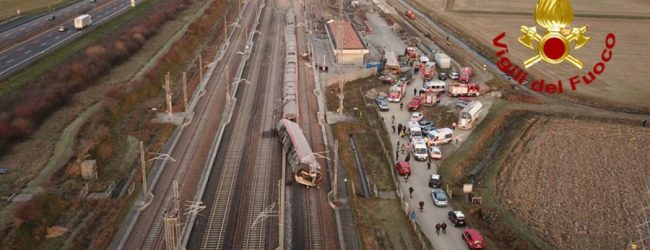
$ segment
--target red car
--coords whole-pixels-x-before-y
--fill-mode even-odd
[[[412,98],[408,105],[408,109],[411,111],[414,111],[419,110],[419,109],[421,105],[421,101],[422,101],[421,97],[417,96],[416,96]]]
[[[463,230],[462,234],[462,238],[468,245],[470,249],[482,249],[486,248],[486,244],[483,237],[479,231],[474,229],[470,229],[468,228]]]
[[[397,163],[395,167],[399,174],[402,175],[407,175],[405,174],[411,175],[411,168],[409,163],[405,161],[401,161]]]

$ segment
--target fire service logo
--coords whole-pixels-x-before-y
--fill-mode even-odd
[[[576,50],[591,42],[591,37],[587,36],[587,27],[570,27],[573,20],[573,10],[568,0],[539,0],[532,14],[537,24],[547,30],[543,35],[539,34],[536,26],[520,26],[521,35],[518,39],[519,43],[537,52],[535,55],[523,62],[524,68],[528,68],[541,61],[551,64],[559,64],[566,61],[580,69],[584,68],[584,63],[579,59],[571,55],[571,47]],[[597,79],[598,75],[604,72],[606,63],[612,59],[612,50],[615,44],[615,37],[613,33],[608,33],[605,38],[605,47],[602,52],[600,61],[596,63],[590,71],[583,75],[570,77],[568,81],[571,88],[575,92],[579,83],[589,84]],[[506,36],[504,31],[493,39],[493,44],[497,49],[497,66],[504,73],[510,76],[520,84],[524,84],[527,74],[524,70],[513,64],[509,58],[505,56],[508,51],[508,46],[500,41]],[[563,93],[563,82],[559,80],[555,83],[547,83],[542,79],[532,81],[530,88],[540,92],[544,91],[550,94]]]

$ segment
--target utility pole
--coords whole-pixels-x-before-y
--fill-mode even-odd
[[[163,87],[164,87],[166,94],[165,93],[167,107],[167,111],[170,121],[173,117],[172,106],[172,100],[171,83],[170,74],[168,71],[165,76],[165,82]]]
[[[183,84],[183,93],[184,103],[185,113],[189,112],[188,111],[187,100],[188,100],[187,91],[187,72],[184,71],[183,74],[182,78]]]
[[[228,27],[227,22],[226,15],[224,15],[224,41],[227,37],[227,25]]]
[[[338,155],[338,140],[335,140],[334,143],[334,175],[333,194],[333,199],[335,203],[337,200],[337,195],[338,175],[338,160],[339,162]]]
[[[202,54],[199,54],[199,67],[200,81],[202,84],[203,80],[203,69]]]
[[[229,65],[226,65],[225,68],[225,79],[227,83],[226,90],[226,98],[228,103],[230,103],[231,99],[231,83],[229,75]]]
[[[140,148],[141,160],[141,165],[143,188],[143,198],[145,205],[146,203],[147,197],[149,193],[147,186],[146,171],[146,167],[145,154],[143,145],[143,141],[140,141],[139,144]]]
[[[336,59],[337,63],[341,63],[339,60],[341,55],[342,49],[344,46],[345,42],[344,29],[343,24],[344,26],[343,13],[343,0],[339,0],[338,23],[338,36],[336,40],[338,40],[337,43],[337,48]]]

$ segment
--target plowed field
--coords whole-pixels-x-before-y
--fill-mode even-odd
[[[630,239],[638,239],[637,228],[641,198],[650,199],[645,193],[646,185],[650,185],[650,127],[641,128],[639,124],[622,124],[544,117],[537,120],[519,140],[505,162],[497,178],[497,192],[502,204],[541,238],[558,249],[584,249],[585,245],[592,249],[623,249]]]

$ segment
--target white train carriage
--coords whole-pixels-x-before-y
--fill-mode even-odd
[[[295,96],[287,96],[284,101],[283,104],[283,118],[291,121],[295,122],[299,119],[298,107]]]
[[[287,11],[286,16],[286,20],[287,24],[295,24],[295,13],[293,8],[289,8]]]
[[[281,141],[287,150],[287,163],[291,167],[295,181],[306,186],[319,186],[321,179],[321,168],[302,131],[296,123],[285,119],[279,120],[278,129],[278,133]]]

